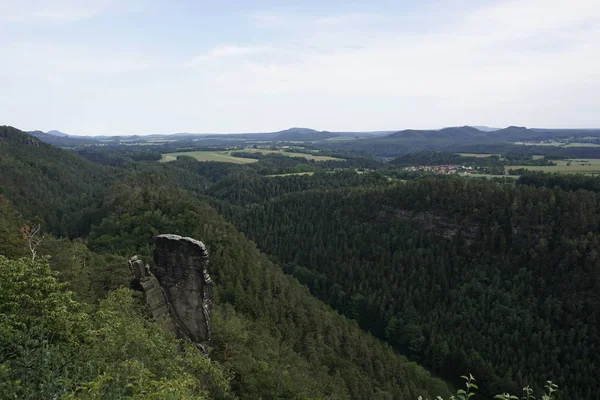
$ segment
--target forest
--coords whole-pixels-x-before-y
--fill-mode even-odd
[[[197,161],[186,156],[169,163],[157,163],[156,152],[135,148],[61,150],[11,127],[0,127],[0,268],[3,278],[0,294],[0,398],[39,399],[54,398],[291,399],[407,399],[447,397],[465,385],[460,375],[467,377],[467,392],[477,386],[477,398],[492,398],[499,393],[521,394],[527,384],[539,396],[550,381],[559,386],[556,399],[596,399],[600,391],[596,353],[600,346],[600,262],[597,250],[600,240],[598,177],[526,173],[514,182],[423,174],[401,170],[402,162],[385,163],[357,153],[343,153],[345,161],[313,162],[304,159],[267,155],[249,165]],[[127,258],[136,254],[152,265],[152,245],[155,234],[172,233],[204,240],[211,253],[211,275],[215,283],[215,312],[210,358],[205,358],[143,315],[139,294],[131,290]],[[41,229],[35,255],[26,239],[33,226]],[[448,154],[417,153],[417,157],[433,160],[452,158]],[[314,175],[271,176],[309,169]]]

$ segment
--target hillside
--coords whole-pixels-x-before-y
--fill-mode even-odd
[[[560,399],[594,399],[599,390],[595,358],[589,350],[600,346],[598,325],[600,321],[600,267],[595,248],[600,242],[598,211],[600,198],[596,192],[563,190],[548,181],[548,187],[535,187],[447,177],[416,177],[414,181],[379,183],[334,189],[328,184],[302,189],[299,182],[290,182],[286,192],[282,192],[284,177],[271,192],[247,182],[238,184],[248,192],[243,196],[213,194],[225,201],[219,206],[225,216],[258,244],[259,248],[284,264],[284,269],[300,280],[317,296],[405,354],[450,379],[460,371],[470,371],[477,377],[485,397],[500,392],[518,392],[524,381],[540,389],[547,378],[570,391]],[[591,184],[575,178],[563,178],[574,183]],[[558,182],[563,188],[574,187],[568,182]],[[256,199],[250,205],[239,198]],[[543,184],[543,176],[536,181]]]
[[[92,212],[90,208],[100,197],[108,182],[113,179],[108,169],[89,162],[68,152],[56,148],[12,127],[0,126],[0,193],[19,207],[20,211],[28,218],[39,217],[46,221],[50,230],[60,236],[69,235],[78,236],[90,229],[88,211]]]
[[[1,271],[21,271],[10,276],[11,291],[2,290],[0,312],[11,317],[11,329],[22,338],[23,352],[14,352],[15,336],[0,335],[0,353],[11,354],[1,377],[0,398],[52,398],[61,393],[72,399],[82,390],[104,398],[130,398],[144,387],[160,399],[167,386],[182,393],[203,393],[201,398],[238,399],[277,398],[373,399],[378,398],[413,399],[421,395],[450,394],[446,384],[362,330],[354,323],[311,295],[297,280],[287,275],[230,224],[224,221],[207,201],[184,188],[206,183],[206,179],[182,168],[182,164],[141,163],[118,169],[100,167],[64,150],[57,149],[15,129],[4,127],[0,132],[1,188],[9,202],[0,201],[0,227],[10,233],[10,242],[0,242],[0,255],[15,257],[29,253],[20,233],[26,219],[39,214],[43,226],[59,235],[68,229],[74,240],[58,239],[48,233],[44,239],[38,263],[0,259]],[[125,258],[137,253],[150,263],[154,235],[166,231],[205,240],[211,255],[211,276],[215,284],[212,362],[201,361],[192,355],[173,356],[177,341],[161,332],[160,327],[145,320],[135,297],[126,288],[131,280]],[[54,314],[32,314],[32,320],[18,308],[4,308],[36,279],[47,283],[48,296],[31,288],[37,309],[62,310],[59,325],[48,325]],[[50,255],[50,265],[75,294],[75,304],[52,279],[43,255]],[[36,335],[55,336],[47,353]],[[49,354],[54,363],[35,363],[40,354]],[[73,227],[86,226],[90,228],[80,235]],[[87,308],[85,304],[99,304],[99,308]],[[31,182],[24,191],[22,182]],[[19,379],[24,385],[11,385]]]
[[[47,134],[59,137],[65,137],[70,136],[66,134],[57,130],[51,130],[45,133],[47,133]]]
[[[323,140],[334,137],[338,137],[339,134],[331,132],[322,132],[311,129],[305,128],[291,128],[286,130],[278,132],[273,139],[280,141],[318,141]]]
[[[455,140],[468,141],[486,138],[488,136],[486,132],[481,131],[473,127],[467,126],[461,127],[450,127],[437,130],[405,130],[393,133],[387,136],[388,139],[394,138],[403,139],[432,140],[441,140],[445,139],[450,140]]]
[[[26,132],[46,143],[59,147],[69,147],[82,146],[94,144],[99,144],[100,142],[94,139],[81,137],[72,137],[58,131],[51,131],[47,132],[37,131]]]
[[[600,138],[600,130],[590,129],[535,129],[512,126],[502,129],[486,129],[480,130],[475,127],[464,126],[462,127],[452,127],[435,130],[403,130],[383,136],[362,138],[348,142],[338,143],[319,143],[317,148],[359,152],[381,157],[392,158],[413,152],[425,150],[472,152],[483,152],[487,153],[530,150],[513,143],[523,141],[575,138]],[[572,150],[574,153],[582,149]]]

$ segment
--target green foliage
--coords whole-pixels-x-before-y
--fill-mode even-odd
[[[450,396],[448,400],[467,400],[476,397],[476,392],[480,388],[474,383],[475,379],[470,373],[469,376],[461,376],[464,380],[466,389],[458,389],[458,390],[455,396]],[[508,393],[499,394],[493,397],[494,399],[501,400],[534,400],[538,399],[534,395],[534,390],[528,386],[522,388],[523,394],[522,398]],[[540,400],[555,400],[555,394],[558,390],[558,386],[550,381],[547,381],[545,387],[545,393],[541,396]],[[434,400],[444,400],[443,396],[437,396]],[[418,400],[423,400],[423,397],[419,396]]]
[[[259,203],[285,194],[318,189],[330,189],[353,186],[368,187],[375,186],[390,185],[389,179],[380,173],[372,173],[358,174],[354,170],[331,173],[322,172],[309,176],[296,176],[253,178],[247,176],[233,175],[222,180],[208,189],[207,194],[215,198],[234,204],[244,206],[255,203]]]
[[[26,218],[40,217],[45,221],[48,231],[60,236],[78,236],[84,234],[89,229],[91,205],[95,204],[110,179],[105,168],[91,163],[66,151],[55,148],[12,127],[0,126],[0,189],[0,194],[10,200]]]
[[[228,389],[228,378],[219,365],[205,358],[191,346],[186,343],[180,351],[180,343],[157,323],[148,321],[141,317],[140,307],[132,298],[129,289],[120,289],[112,292],[95,311],[74,300],[71,293],[64,290],[66,285],[59,282],[46,261],[9,260],[0,256],[0,273],[4,277],[0,283],[0,360],[0,398],[31,399],[64,398],[104,399],[125,398],[137,399],[146,398],[201,399],[226,396]]]
[[[4,255],[11,258],[17,258],[27,256],[28,254],[27,248],[24,240],[20,232],[21,227],[26,223],[19,213],[14,210],[6,199],[0,196],[0,255]]]
[[[557,186],[564,190],[571,190],[573,191],[581,189],[588,190],[596,192],[600,192],[600,178],[596,176],[589,176],[582,174],[553,174],[541,172],[525,171],[516,181],[517,184],[528,185],[533,185],[539,187],[545,187],[552,188]]]
[[[600,196],[590,191],[567,192],[560,189],[470,181],[458,178],[429,177],[385,186],[306,190],[274,197],[260,194],[265,200],[246,208],[220,205],[220,210],[267,253],[286,265],[286,270],[300,280],[316,295],[378,337],[385,339],[403,353],[451,379],[456,370],[470,369],[479,376],[486,396],[502,391],[513,391],[519,381],[540,382],[546,377],[569,389],[564,395],[574,399],[592,399],[598,388],[597,367],[591,350],[600,346],[600,337],[596,328],[600,320],[600,302],[597,295],[600,282],[600,261],[596,249],[600,242]]]
[[[0,129],[0,192],[8,201],[0,199],[0,255],[31,258],[20,232],[27,218],[41,217],[48,232],[38,252],[49,257],[36,262],[0,258],[0,332],[0,398],[179,398],[410,399],[435,393],[448,398],[448,386],[399,352],[452,379],[457,371],[472,370],[478,377],[483,398],[499,392],[516,393],[516,382],[532,381],[529,400],[545,377],[561,385],[561,399],[594,399],[599,387],[593,349],[600,348],[599,326],[600,195],[583,189],[595,190],[593,181],[520,180],[517,185],[418,175],[391,167],[369,173],[323,173],[326,168],[370,166],[363,158],[321,163],[313,176],[264,178],[259,175],[314,168],[311,162],[267,156],[247,167],[182,159],[169,163],[132,162],[134,156],[156,158],[154,151],[132,150],[131,158],[102,151],[83,152],[97,162],[121,166],[117,168],[94,165],[74,155],[44,144],[12,128]],[[130,291],[126,258],[137,253],[150,260],[154,235],[169,232],[205,240],[211,255],[211,275],[215,284],[214,346],[209,361],[162,329],[161,321],[147,321],[139,304]],[[473,395],[475,384],[472,377],[456,398]],[[271,257],[261,254],[252,242],[217,213],[222,213]],[[338,312],[311,296],[308,289]]]
[[[271,335],[262,323],[254,321],[236,312],[230,304],[215,309],[213,317],[213,333],[211,358],[222,363],[224,367],[232,371],[234,378],[231,383],[232,388],[240,399],[350,399],[343,381],[339,376],[329,377],[327,367],[315,368],[286,342],[281,342]]]
[[[172,232],[201,239],[207,244],[211,257],[211,276],[216,283],[215,300],[217,304],[231,303],[237,314],[223,313],[223,317],[235,320],[241,315],[258,323],[244,325],[258,341],[247,348],[251,349],[249,356],[228,359],[228,367],[237,373],[233,386],[238,396],[244,396],[243,391],[263,387],[261,397],[270,398],[269,389],[281,394],[291,387],[298,387],[294,382],[283,379],[280,386],[274,386],[274,379],[266,380],[284,359],[295,360],[288,371],[309,369],[306,375],[318,378],[320,397],[332,392],[342,398],[346,392],[353,398],[412,398],[420,393],[443,392],[447,390],[444,383],[430,376],[428,372],[399,356],[388,346],[383,345],[371,336],[363,333],[358,327],[309,295],[298,282],[284,275],[279,268],[258,252],[254,245],[218,216],[214,208],[182,191],[153,189],[128,190],[116,196],[110,207],[113,211],[90,234],[90,245],[97,252],[150,255],[150,246],[156,233]],[[272,343],[267,347],[274,351],[264,353],[265,343]],[[307,385],[305,390],[310,392],[313,386]],[[219,340],[215,331],[215,341]]]

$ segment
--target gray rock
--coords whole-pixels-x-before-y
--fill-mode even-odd
[[[169,234],[156,236],[155,241],[154,259],[156,267],[152,271],[136,255],[129,260],[129,266],[135,281],[139,283],[144,293],[144,297],[153,317],[159,317],[165,314],[170,323],[170,329],[179,337],[188,339],[197,344],[200,349],[205,352],[210,339],[211,327],[210,319],[212,308],[210,291],[211,279],[208,273],[208,251],[203,243],[192,238]]]
[[[201,344],[210,340],[210,315],[212,309],[210,295],[210,278],[207,271],[208,261],[208,251],[203,243],[191,238],[168,234],[162,234],[155,238],[154,260],[156,267],[153,271],[161,286],[168,302],[172,318],[179,336],[187,338],[196,343]]]

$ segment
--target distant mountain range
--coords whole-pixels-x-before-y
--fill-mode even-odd
[[[329,138],[342,136],[340,134],[331,132],[321,132],[313,129],[305,128],[299,128],[295,127],[279,132],[277,132],[274,137],[274,140],[283,141],[314,141],[325,140]]]
[[[501,129],[484,127],[485,130],[470,126],[465,126],[461,127],[450,127],[437,130],[404,130],[393,133],[380,139],[386,140],[395,139],[414,142],[415,141],[450,141],[465,142],[514,141],[543,140],[555,138],[595,136],[600,136],[600,129],[542,129],[511,126]]]
[[[65,147],[107,143],[118,144],[125,141],[131,144],[155,140],[184,141],[200,144],[226,144],[232,141],[244,141],[248,142],[259,141],[286,142],[321,142],[326,146],[353,149],[366,146],[372,149],[389,145],[403,146],[410,150],[417,149],[434,149],[450,146],[470,144],[503,143],[573,137],[600,137],[600,129],[542,129],[511,126],[502,129],[483,126],[463,126],[459,127],[450,127],[434,130],[421,130],[409,129],[397,131],[351,132],[340,132],[320,131],[308,128],[295,127],[276,132],[256,133],[223,134],[205,133],[185,133],[142,135],[98,136],[91,137],[66,134],[57,130],[52,130],[47,132],[33,131],[28,133],[52,145]],[[341,145],[337,142],[351,139],[352,144]],[[341,138],[335,142],[328,139]]]
[[[73,140],[73,145],[77,145],[76,141],[85,140],[87,143],[104,141],[116,142],[124,140],[129,142],[138,140],[142,141],[155,139],[156,140],[192,140],[196,139],[243,140],[290,141],[288,142],[297,141],[301,142],[312,141],[319,141],[337,137],[347,136],[354,137],[373,137],[386,135],[395,131],[351,132],[339,132],[319,131],[309,128],[293,127],[282,131],[261,133],[229,133],[225,134],[207,133],[185,133],[163,134],[139,135],[93,136],[69,135],[57,130],[52,130],[47,132],[39,131],[31,131],[27,133],[39,138],[43,141],[57,145]]]
[[[451,127],[438,130],[412,130],[412,129],[395,132],[385,138],[411,139],[420,140],[426,140],[446,138],[461,139],[468,140],[485,137],[487,133],[470,126],[465,126],[461,127]]]
[[[31,131],[27,133],[37,138],[46,143],[59,147],[64,147],[81,146],[101,143],[97,140],[89,137],[79,136],[78,137],[74,136],[72,137],[68,135],[58,131],[50,131],[46,132],[38,131]]]

